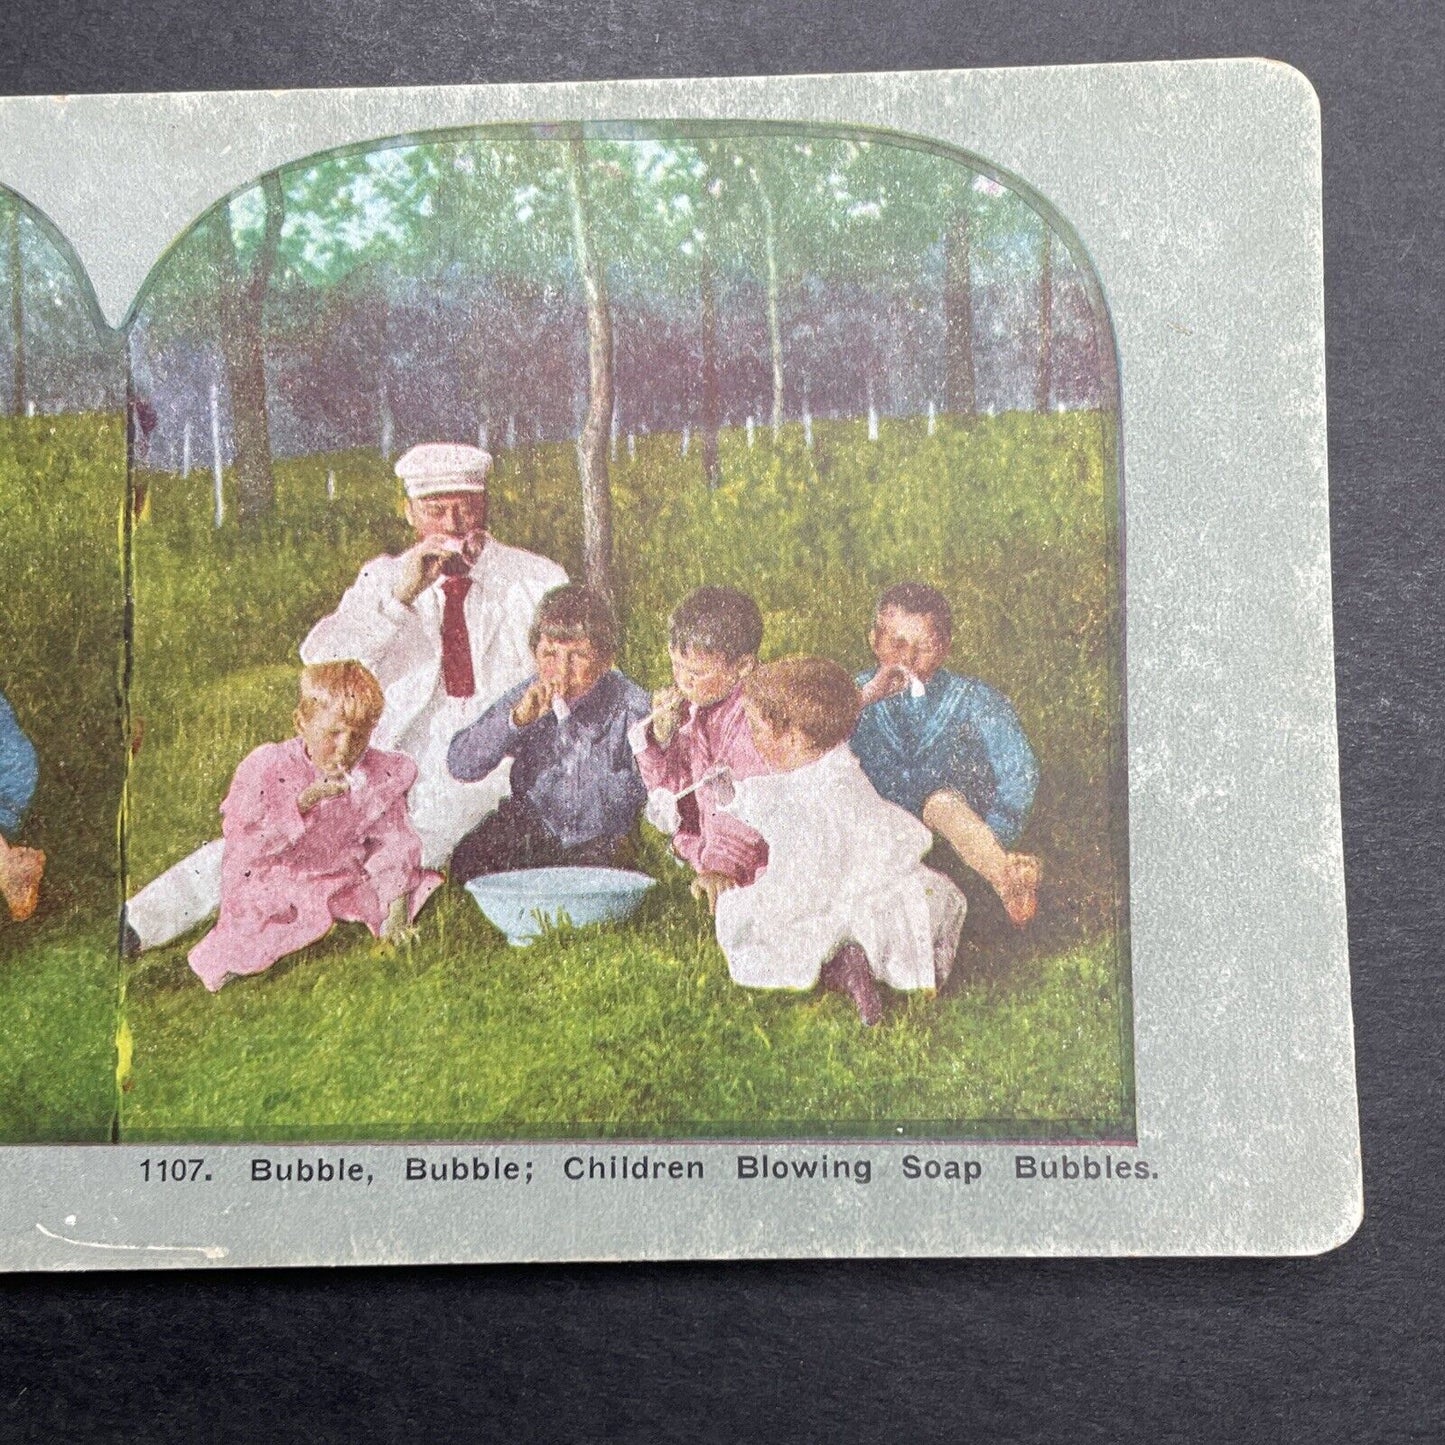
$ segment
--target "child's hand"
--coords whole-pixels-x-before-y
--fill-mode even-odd
[[[730,769],[724,765],[720,765],[711,771],[711,776],[707,778],[706,786],[710,786],[713,804],[720,807],[727,807],[733,802],[736,796],[735,780]]]
[[[524,728],[539,720],[551,707],[557,688],[556,684],[537,679],[527,690],[511,711],[511,721],[516,728]]]
[[[418,929],[410,922],[409,909],[409,901],[406,895],[402,895],[393,901],[381,929],[380,936],[382,943],[391,947],[408,946],[414,942],[418,936]]]
[[[908,689],[912,680],[911,676],[907,670],[898,664],[892,664],[880,668],[873,678],[860,691],[861,704],[865,706],[897,695]]]
[[[333,797],[344,796],[350,791],[349,784],[342,778],[323,778],[304,789],[298,797],[297,802],[298,811],[304,814],[308,812],[321,801]]]
[[[691,885],[690,890],[692,897],[706,900],[711,914],[715,914],[718,900],[721,894],[737,886],[735,880],[724,874],[713,872],[700,872]]]
[[[650,722],[653,738],[660,747],[666,748],[685,717],[688,704],[686,699],[677,687],[668,687],[655,692],[652,698],[652,713]]]
[[[677,804],[677,798],[670,790],[663,788],[655,788],[649,794],[645,809],[646,820],[655,828],[670,836],[676,833],[681,825],[681,816]]]

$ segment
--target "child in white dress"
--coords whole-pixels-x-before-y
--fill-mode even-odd
[[[875,979],[901,990],[934,988],[947,979],[967,907],[960,889],[920,861],[932,845],[932,833],[920,820],[879,796],[846,743],[861,709],[858,689],[843,667],[822,658],[798,657],[760,666],[744,682],[745,711],[754,742],[771,773],[739,780],[727,810],[767,840],[769,864],[755,883],[722,893],[716,906],[717,935],[735,982],[750,987],[806,990],[818,984],[848,994],[866,1026],[882,1018],[882,1002]]]

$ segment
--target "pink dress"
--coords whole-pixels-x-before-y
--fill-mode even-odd
[[[368,748],[353,770],[351,792],[322,800],[303,815],[296,805],[301,792],[321,778],[299,737],[255,749],[240,765],[222,807],[224,844],[218,925],[189,953],[190,966],[213,993],[229,976],[261,973],[282,957],[322,938],[338,920],[362,922],[378,936],[392,900],[406,895],[413,920],[442,877],[420,867],[420,841],[406,814],[407,793],[417,775],[416,763],[404,755]]]
[[[652,739],[650,728],[636,736],[634,748],[640,773],[649,790],[663,788],[675,794],[691,786],[720,763],[738,780],[768,773],[768,769],[756,749],[744,715],[741,684],[721,700],[702,709],[692,708],[665,750]],[[741,885],[750,884],[767,863],[767,845],[755,830],[719,809],[718,788],[706,782],[680,804],[683,821],[672,840],[675,853],[699,871],[721,873]]]

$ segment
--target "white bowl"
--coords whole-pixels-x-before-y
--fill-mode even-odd
[[[548,927],[567,922],[574,926],[626,920],[635,913],[648,889],[657,881],[648,875],[634,871],[602,867],[553,867],[507,871],[475,877],[464,885],[487,918],[505,933],[511,945],[530,945]]]

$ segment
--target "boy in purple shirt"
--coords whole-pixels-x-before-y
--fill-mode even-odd
[[[583,586],[568,584],[543,595],[529,634],[537,674],[506,692],[473,723],[455,735],[448,750],[448,768],[460,782],[487,777],[504,759],[511,758],[511,793],[489,817],[463,837],[451,857],[451,877],[462,882],[483,874],[522,868],[612,865],[641,812],[647,796],[628,743],[628,730],[649,715],[648,694],[613,667],[617,648],[616,624],[606,600]]]
[[[744,717],[742,683],[756,664],[764,626],[754,599],[731,587],[703,586],[686,596],[669,618],[669,650],[675,685],[653,695],[651,715],[630,736],[642,777],[664,812],[672,813],[674,853],[697,871],[692,891],[715,911],[718,896],[731,887],[750,884],[767,864],[767,845],[754,830],[718,809],[724,797],[732,794],[725,781],[767,773]]]

